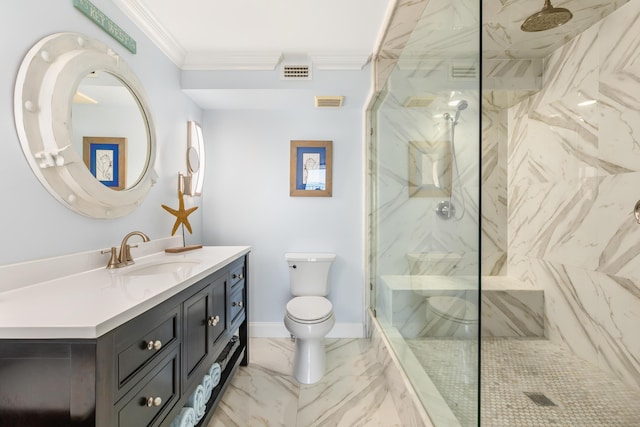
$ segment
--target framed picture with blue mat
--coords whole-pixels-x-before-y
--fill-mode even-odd
[[[290,143],[290,196],[317,197],[332,197],[332,141],[298,141],[292,140]]]

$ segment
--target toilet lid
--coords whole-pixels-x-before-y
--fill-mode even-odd
[[[295,297],[286,304],[287,315],[293,320],[305,323],[313,322],[314,323],[321,322],[332,315],[332,303],[326,298],[318,296],[303,296],[299,297]]]
[[[428,298],[428,303],[433,311],[434,311],[444,318],[460,322],[478,322],[478,310],[476,305],[464,299],[451,296],[438,296]]]

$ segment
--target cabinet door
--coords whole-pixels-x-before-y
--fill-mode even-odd
[[[211,305],[211,288],[208,286],[203,289],[184,302],[183,306],[184,314],[184,364],[185,368],[184,372],[188,378],[205,358],[208,354],[209,345],[208,328],[208,315]]]
[[[209,319],[210,331],[210,336],[214,345],[215,345],[227,328],[226,303],[226,294],[227,290],[226,281],[226,275],[214,281],[212,285],[212,292],[213,296],[212,307],[212,312]]]

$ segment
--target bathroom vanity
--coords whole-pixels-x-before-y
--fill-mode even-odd
[[[0,293],[0,426],[85,426],[114,427],[169,426],[180,412],[214,363],[218,362],[222,369],[219,382],[214,388],[199,426],[206,426],[238,366],[248,364],[247,310],[249,247],[206,247],[199,250],[180,254],[159,253],[138,259],[132,266],[111,270],[100,268]]]

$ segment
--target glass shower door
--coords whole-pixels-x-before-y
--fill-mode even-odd
[[[371,300],[376,318],[435,425],[474,426],[478,424],[479,391],[479,234],[480,148],[479,3],[466,0],[459,2],[432,1],[427,3],[421,18],[413,30],[378,96],[371,113],[372,136],[369,149],[369,229],[370,280],[373,285]]]

